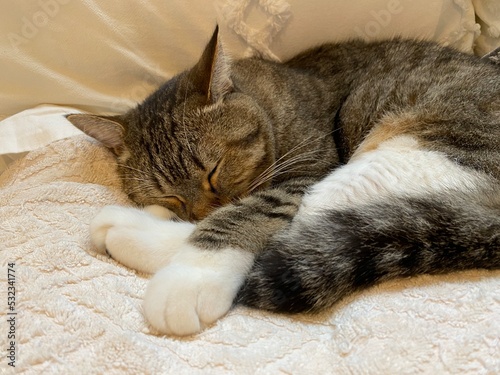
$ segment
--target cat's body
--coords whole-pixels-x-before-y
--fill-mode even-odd
[[[184,220],[204,219],[195,224],[164,220],[138,209],[107,207],[91,223],[92,239],[99,249],[128,266],[145,272],[156,273],[146,293],[145,313],[152,325],[166,333],[191,334],[225,314],[235,300],[252,306],[277,311],[306,311],[327,308],[350,292],[390,278],[475,268],[500,269],[500,67],[431,43],[399,40],[371,43],[358,41],[319,47],[280,64],[254,58],[228,63],[215,34],[196,67],[172,79],[136,109],[121,117],[107,118],[85,115],[70,115],[70,121],[115,151],[126,191],[138,204],[166,206]],[[147,210],[170,219],[169,211],[156,207]]]

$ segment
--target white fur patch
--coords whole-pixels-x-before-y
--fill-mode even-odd
[[[452,162],[444,155],[438,152],[423,150],[415,139],[409,136],[399,136],[380,144],[376,150],[366,152],[358,155],[344,166],[336,170],[321,181],[313,186],[305,196],[299,211],[300,216],[320,213],[327,209],[335,209],[369,203],[391,195],[396,196],[421,196],[430,192],[444,192],[448,190],[459,190],[463,191],[472,190],[478,187],[484,178],[480,173],[467,170]]]
[[[156,206],[147,208],[150,212],[134,208],[114,206],[107,206],[101,210],[91,223],[91,238],[98,251],[103,253],[107,250],[111,257],[130,268],[147,273],[154,273],[169,263],[171,259],[185,243],[195,228],[194,224],[183,222],[166,221],[165,218],[170,218],[172,214],[169,210]]]
[[[144,212],[145,211],[157,217],[162,219],[169,220],[176,218],[178,218],[176,214],[172,211],[164,207],[157,205],[149,205],[144,208]]]
[[[149,283],[144,302],[144,313],[151,325],[159,331],[163,333],[179,335],[190,335],[198,332],[227,313],[247,273],[253,262],[253,255],[247,252],[228,248],[217,251],[197,249],[187,243],[169,265],[158,272]]]

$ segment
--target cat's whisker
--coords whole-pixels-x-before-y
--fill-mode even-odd
[[[273,176],[280,166],[284,164],[284,163],[280,164],[279,162],[289,154],[291,152],[287,152],[287,153],[278,159],[272,164],[257,176],[254,180],[250,185],[251,186],[255,185],[256,184],[260,185],[262,183],[257,183],[263,179],[268,180],[269,176]]]
[[[143,183],[147,183],[148,181],[147,179],[143,178],[135,177],[125,176],[121,178],[121,180],[136,181]]]
[[[119,177],[111,176],[107,176],[105,181],[103,182],[106,184],[120,184],[122,183],[122,179]]]
[[[260,186],[273,178],[282,174],[288,173],[295,170],[291,167],[296,164],[301,163],[308,161],[315,161],[316,159],[312,157],[320,150],[316,150],[312,151],[309,151],[292,157],[286,160],[279,164],[274,164],[273,169],[259,175],[250,185],[248,191],[251,192]]]
[[[260,174],[264,174],[271,170],[283,159],[287,157],[287,156],[301,148],[301,147],[305,145],[305,141],[306,142],[310,140],[312,136],[310,136],[298,144],[293,147],[284,154],[279,158],[265,170]]]
[[[251,186],[253,190],[264,183],[271,179],[280,175],[294,171],[296,171],[296,168],[290,168],[296,164],[311,161],[313,162],[318,161],[313,157],[316,153],[316,151],[298,155],[289,159],[286,161],[276,166],[270,173],[260,176],[260,178],[255,180]]]
[[[106,176],[107,180],[110,181],[121,181],[121,177],[117,175],[113,175],[109,174],[111,175]]]
[[[143,180],[137,179],[137,181],[143,182],[140,184],[138,184],[132,187],[127,187],[127,193],[129,194],[133,194],[138,193],[145,194],[146,191],[150,191],[153,195],[156,191],[155,187],[150,184],[147,180]]]
[[[260,186],[264,184],[272,179],[284,174],[292,172],[296,172],[299,171],[295,168],[290,168],[286,169],[284,168],[280,170],[261,179],[249,187],[249,193],[253,192],[255,190]]]
[[[188,89],[187,82],[186,82],[184,87],[185,89],[185,93],[183,106],[182,123],[185,141],[189,150],[192,155],[193,153],[193,151],[187,135],[187,128],[185,122],[186,105],[188,93]]]
[[[259,176],[258,175],[250,185],[251,187],[255,185],[259,186],[265,182],[259,183],[257,182],[264,178],[267,180],[271,178],[267,178],[268,174],[274,175],[275,172],[280,161],[288,156],[293,153],[315,141],[319,140],[327,136],[329,136],[335,132],[340,130],[342,128],[338,128],[331,131],[327,132],[322,135],[315,138],[314,139],[312,135],[308,137],[293,147],[262,172]],[[253,187],[251,191],[255,190],[256,187]],[[317,150],[313,152],[320,151]]]
[[[319,136],[314,138],[311,135],[293,147],[287,152],[283,155],[267,168],[252,181],[249,188],[249,192],[254,190],[277,175],[276,173],[280,171],[280,165],[283,165],[287,163],[278,164],[280,161],[288,156],[311,143],[331,135],[336,132],[341,130],[341,126],[340,128],[334,129]],[[311,152],[314,154],[321,150],[317,149]],[[296,157],[292,157],[287,161],[292,161]],[[308,153],[297,155],[298,158]],[[295,163],[300,162],[298,159]],[[304,161],[310,161],[308,160],[301,160]]]
[[[319,150],[313,150],[296,155],[280,163],[280,161],[284,158],[282,157],[280,158],[262,173],[261,172],[261,176],[271,173],[271,174],[283,166],[287,165],[288,163],[292,163],[300,161],[300,159],[310,154],[312,155],[316,154]]]
[[[314,159],[307,157],[306,154],[302,154],[295,157],[289,159],[284,162],[277,165],[271,170],[267,173],[261,176],[261,177],[258,181],[266,180],[271,178],[279,174],[285,173],[288,169],[290,167],[300,162],[311,161],[315,160]]]
[[[290,164],[282,164],[265,174],[260,176],[258,179],[254,180],[252,184],[249,187],[249,192],[253,191],[268,181],[279,175],[286,173],[286,167],[293,165],[293,163],[288,163]]]
[[[121,164],[117,164],[119,167],[131,170],[135,172],[137,172],[145,176],[148,176],[148,174],[144,171],[141,170],[127,165]]]

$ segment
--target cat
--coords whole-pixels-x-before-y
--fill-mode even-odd
[[[91,237],[96,248],[126,266],[147,273],[154,273],[145,294],[144,313],[151,325],[161,333],[181,335],[195,334],[226,314],[236,303],[276,312],[310,312],[327,309],[348,294],[389,279],[424,274],[436,274],[475,268],[500,269],[500,66],[431,42],[397,39],[372,42],[357,40],[320,46],[303,52],[283,63],[271,62],[256,57],[230,61],[216,30],[196,65],[165,83],[135,108],[120,116],[77,114],[66,116],[75,126],[104,144],[116,155],[118,171],[128,196],[141,208],[110,206],[103,208],[90,223]]]

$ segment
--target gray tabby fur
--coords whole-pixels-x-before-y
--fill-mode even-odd
[[[500,269],[500,68],[484,60],[427,42],[398,39],[371,43],[360,41],[324,45],[307,51],[282,64],[253,58],[229,62],[218,40],[216,31],[197,66],[168,81],[136,108],[121,116],[70,115],[68,120],[115,151],[125,190],[138,205],[159,204],[171,209],[183,220],[199,221],[190,242],[200,248],[214,251],[229,246],[254,253],[258,256],[236,301],[263,309],[294,312],[321,309],[330,306],[348,293],[391,278],[428,273],[440,273],[473,268]],[[337,168],[349,162],[352,156],[376,149],[380,143],[399,135],[409,135],[419,140],[420,148],[440,152],[465,170],[480,174],[484,183],[477,189],[419,196],[399,196],[351,208],[330,209],[310,220],[294,220],[303,195],[309,187]]]
[[[500,47],[499,47],[495,49],[482,57],[483,60],[487,60],[492,63],[495,64],[500,65]]]

